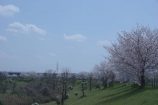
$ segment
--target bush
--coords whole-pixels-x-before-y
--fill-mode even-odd
[[[95,87],[97,89],[101,89],[101,85],[100,84],[96,84]]]
[[[130,87],[134,88],[138,88],[139,86],[139,84],[134,83],[130,85],[132,86]]]
[[[34,101],[32,99],[26,96],[24,96],[12,95],[8,94],[8,95],[3,96],[2,100],[1,98],[2,105],[11,105],[9,104],[14,105],[32,105],[30,104]]]
[[[76,96],[78,96],[78,93],[76,92],[73,94]]]

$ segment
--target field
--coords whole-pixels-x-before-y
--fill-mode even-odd
[[[112,87],[102,90],[96,89],[91,90],[93,91],[87,91],[86,94],[88,96],[80,98],[81,94],[80,94],[77,96],[74,95],[75,92],[81,93],[78,88],[77,88],[72,91],[71,91],[69,99],[66,100],[65,105],[158,105],[158,89],[152,89],[148,88],[142,89],[138,88],[134,88],[130,86],[123,85],[118,84],[120,85],[114,85],[116,86]],[[42,104],[43,105],[56,105],[53,101],[52,103]]]

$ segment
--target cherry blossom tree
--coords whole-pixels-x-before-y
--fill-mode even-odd
[[[96,72],[95,75],[97,75],[98,79],[101,80],[103,88],[104,87],[105,88],[113,84],[115,77],[114,69],[113,68],[110,62],[106,61],[101,62],[98,66],[97,64],[94,68]]]
[[[124,31],[120,33],[118,39],[116,43],[112,44],[112,46],[107,48],[106,46],[106,48],[108,51],[110,55],[109,60],[113,65],[117,71],[126,73],[132,77],[132,80],[137,82],[140,86],[140,87],[144,87],[145,85],[145,72],[149,71],[150,70],[157,70],[158,66],[158,29],[152,30],[148,27],[141,26],[137,26],[137,28],[129,32]]]

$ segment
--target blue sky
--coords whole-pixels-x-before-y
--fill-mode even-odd
[[[60,68],[69,67],[72,72],[89,71],[93,69],[94,65],[104,60],[104,58],[108,53],[103,49],[103,45],[109,46],[111,42],[116,41],[117,37],[117,33],[123,30],[130,30],[134,28],[137,24],[150,26],[152,28],[158,28],[158,0],[93,0],[0,0],[0,71],[31,71],[42,72],[48,69],[55,69],[57,61]]]

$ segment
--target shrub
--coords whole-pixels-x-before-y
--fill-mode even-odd
[[[76,92],[73,94],[76,96],[78,96],[78,93]]]
[[[33,103],[32,99],[26,96],[22,96],[14,95],[6,94],[8,95],[4,95],[2,99],[1,98],[2,105],[11,105],[9,104],[14,105],[31,105],[32,101]]]

